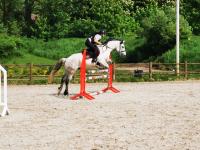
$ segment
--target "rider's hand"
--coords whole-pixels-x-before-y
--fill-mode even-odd
[[[101,45],[102,43],[98,41],[95,41],[96,44]]]

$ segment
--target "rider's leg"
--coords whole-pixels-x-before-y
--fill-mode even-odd
[[[100,52],[99,51],[98,47],[95,45],[94,51],[94,55],[92,61],[92,62],[96,62],[97,61],[97,57],[98,57]]]
[[[93,58],[95,54],[94,53],[95,45],[93,44],[87,39],[85,43],[85,44],[88,48],[87,51],[88,49],[88,53],[91,59],[92,58]]]

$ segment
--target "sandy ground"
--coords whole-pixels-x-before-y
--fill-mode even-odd
[[[76,101],[72,101],[65,97],[55,95],[58,85],[53,85],[9,86],[9,107],[11,114],[0,119],[0,150],[91,150],[151,150],[200,150],[200,81],[186,81],[184,82],[169,82],[135,83],[116,83],[113,85],[122,91],[118,94],[106,93],[96,96],[96,99],[92,101],[87,101],[83,99]],[[106,84],[97,84],[88,84],[88,91],[92,91],[103,88]],[[73,94],[79,91],[79,85],[71,84],[71,93]]]

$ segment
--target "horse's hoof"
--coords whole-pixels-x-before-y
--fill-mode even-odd
[[[69,94],[69,93],[65,91],[64,94],[64,96],[68,96]]]

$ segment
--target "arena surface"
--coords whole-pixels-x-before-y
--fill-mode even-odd
[[[116,95],[110,92],[99,95],[92,101],[87,101],[83,99],[76,101],[72,101],[65,97],[56,95],[58,85],[32,85],[28,86],[24,85],[19,86],[15,85],[8,88],[8,104],[11,114],[0,119],[0,150],[91,150],[150,150],[196,150],[200,149],[200,81],[184,81],[180,82],[161,82],[139,83],[114,83],[114,86],[122,91]],[[105,86],[105,83],[88,84],[88,91],[92,91],[99,90]],[[79,84],[70,84],[71,94],[76,94],[79,90]]]

